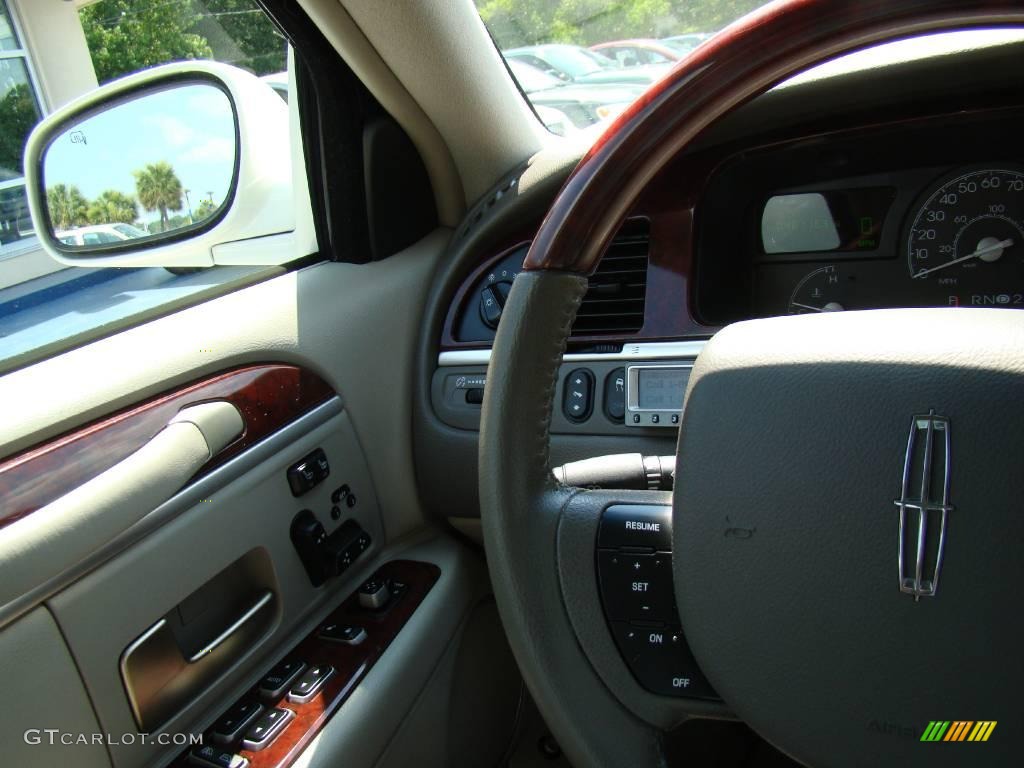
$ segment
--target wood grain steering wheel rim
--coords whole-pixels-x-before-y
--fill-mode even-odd
[[[731,25],[687,57],[616,120],[587,153],[560,192],[534,240],[506,304],[492,352],[481,425],[479,473],[483,531],[496,598],[511,645],[527,683],[550,727],[575,765],[662,765],[667,760],[661,730],[627,707],[589,663],[564,606],[561,586],[565,565],[557,562],[556,544],[561,517],[579,490],[555,485],[548,464],[549,427],[560,361],[586,281],[648,181],[710,126],[746,102],[801,71],[836,56],[879,43],[936,31],[1024,23],[1024,8],[1015,3],[974,0],[869,0],[865,2],[828,2],[824,0],[787,0],[773,3]],[[809,754],[797,742],[777,744],[793,754]],[[855,756],[846,755],[837,764],[857,765]]]

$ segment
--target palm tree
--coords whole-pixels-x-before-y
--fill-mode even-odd
[[[116,190],[105,190],[89,205],[87,214],[89,222],[93,224],[114,223],[120,223],[133,224],[138,217],[138,207],[134,198]]]
[[[164,160],[147,166],[134,172],[139,203],[148,211],[159,211],[162,232],[167,230],[169,217],[168,211],[179,211],[183,208],[182,201],[183,187],[171,165]]]
[[[84,225],[87,221],[87,201],[80,191],[76,186],[59,183],[47,189],[47,201],[51,223],[56,231]]]

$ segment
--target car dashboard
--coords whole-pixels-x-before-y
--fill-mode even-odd
[[[611,453],[674,454],[687,371],[708,338],[728,323],[778,315],[901,307],[1024,307],[1024,161],[1018,149],[1024,111],[1018,62],[1024,49],[1024,34],[983,30],[897,43],[835,62],[777,87],[737,109],[696,140],[646,184],[594,274],[574,325],[557,381],[551,427],[551,464]],[[491,345],[512,283],[542,219],[585,147],[547,151],[511,172],[481,198],[455,231],[428,307],[419,367],[421,383],[415,423],[417,458],[424,470],[420,483],[431,504],[448,518],[479,515],[476,484],[477,440]],[[468,470],[452,477],[451,466]]]

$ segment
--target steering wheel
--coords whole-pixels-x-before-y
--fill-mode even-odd
[[[812,766],[1014,764],[1024,672],[1019,649],[1024,625],[1015,590],[1022,581],[1024,475],[1018,441],[1024,432],[1024,314],[1005,310],[921,309],[787,317],[736,323],[711,338],[692,370],[679,437],[673,511],[673,578],[681,625],[702,669],[730,711],[785,753]],[[731,26],[695,51],[617,120],[584,157],[554,202],[511,289],[494,344],[483,407],[479,472],[484,537],[496,598],[512,649],[543,716],[573,763],[582,766],[653,766],[667,763],[665,733],[688,717],[713,714],[705,703],[679,704],[641,691],[617,656],[596,595],[595,546],[598,518],[612,502],[667,502],[664,493],[592,491],[556,485],[548,463],[549,429],[558,370],[575,312],[604,250],[647,182],[699,134],[741,104],[807,67],[854,49],[925,32],[1023,22],[1024,8],[1012,2],[927,0],[789,1],[771,4]],[[946,744],[921,740],[934,721],[998,722],[987,742]]]

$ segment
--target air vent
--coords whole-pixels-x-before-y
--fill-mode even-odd
[[[649,222],[645,219],[633,219],[624,224],[604,255],[597,270],[589,279],[589,288],[582,301],[572,331],[574,336],[605,334],[632,334],[640,331],[643,325],[649,252]]]

